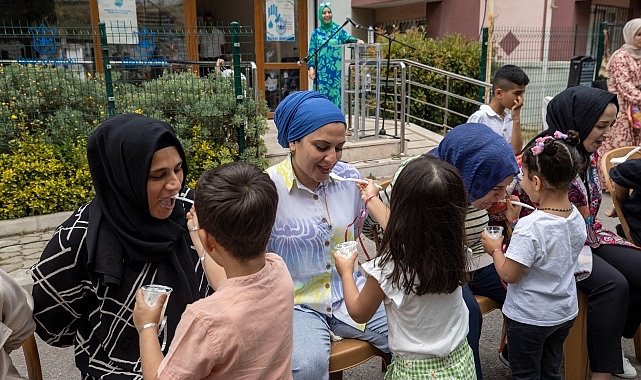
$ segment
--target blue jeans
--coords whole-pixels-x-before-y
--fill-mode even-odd
[[[473,293],[473,294],[487,297],[502,305],[505,301],[506,294],[506,290],[501,283],[500,278],[495,268],[494,264],[490,264],[471,273],[471,278],[469,286]]]
[[[556,326],[536,326],[515,321],[505,317],[510,355],[509,361],[512,374],[512,379],[517,380],[525,379],[530,380],[561,380],[562,376],[560,367],[563,355],[563,344],[574,322],[574,319]]]
[[[294,342],[292,358],[292,372],[294,380],[306,380],[310,379],[329,380],[329,362],[331,343],[329,329],[335,334],[344,338],[353,338],[371,342],[376,347],[386,353],[390,352],[387,338],[388,332],[386,314],[382,303],[371,320],[367,323],[365,331],[361,331],[344,323],[336,318],[326,316],[310,310],[306,311],[294,310],[294,317],[293,332]]]

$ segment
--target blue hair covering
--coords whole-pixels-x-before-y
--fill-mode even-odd
[[[519,170],[512,147],[499,135],[487,126],[483,124],[471,123],[466,123],[453,128],[444,138],[436,149],[429,153],[455,166],[461,173],[470,203],[483,197],[507,177],[518,174]]]
[[[281,101],[274,112],[274,121],[276,125],[278,133],[278,142],[282,147],[287,148],[289,142],[298,140],[325,125],[336,122],[346,124],[345,118],[341,110],[324,95],[314,91],[301,91],[290,94]]]

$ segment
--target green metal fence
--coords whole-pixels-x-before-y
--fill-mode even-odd
[[[0,151],[8,151],[8,142],[26,133],[43,135],[52,143],[71,138],[86,136],[101,122],[116,113],[135,112],[169,121],[184,140],[190,140],[195,126],[205,138],[242,155],[247,147],[256,158],[261,156],[260,126],[266,112],[255,90],[256,67],[253,61],[253,31],[248,27],[234,23],[226,26],[215,26],[224,33],[227,48],[222,51],[223,64],[217,69],[217,62],[200,57],[198,43],[209,31],[203,28],[176,30],[158,27],[133,30],[125,28],[118,34],[114,27],[84,28],[8,25],[0,25]]]
[[[572,59],[579,56],[591,56],[594,60],[594,69],[591,78],[597,81],[599,68],[604,54],[603,37],[603,29],[609,29],[613,51],[620,46],[621,23],[599,23],[593,30],[584,30],[574,27],[534,28],[512,27],[497,27],[489,35],[486,27],[483,32],[483,46],[491,45],[491,67],[482,66],[481,74],[484,81],[486,70],[490,70],[490,78],[501,65],[512,64],[519,66],[528,74],[531,83],[526,87],[525,102],[521,112],[521,122],[525,129],[531,129],[533,133],[543,129],[542,115],[546,97],[554,96],[568,86]],[[485,55],[481,57],[483,62],[487,61]]]

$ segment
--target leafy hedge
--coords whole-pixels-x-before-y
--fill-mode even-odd
[[[435,39],[427,37],[423,26],[415,29],[410,29],[403,33],[394,33],[391,37],[403,43],[416,48],[416,51],[398,43],[392,43],[390,58],[395,59],[407,59],[472,78],[480,78],[480,64],[481,44],[477,41],[468,41],[461,35],[456,34],[448,35],[441,39]],[[411,80],[429,85],[441,89],[446,89],[446,76],[420,69],[412,71]],[[414,86],[411,89],[411,97],[445,107],[445,95]],[[443,111],[412,101],[412,114],[417,115],[424,119],[441,122],[443,118]],[[477,99],[479,90],[477,86],[462,81],[450,80],[449,91],[471,99]],[[448,108],[469,116],[478,109],[476,105],[456,99],[450,98]],[[466,121],[466,119],[451,114],[447,123],[451,126],[455,126]],[[380,49],[387,54],[388,49],[386,39],[379,39],[384,46]],[[424,125],[431,129],[435,127]]]
[[[86,142],[89,135],[100,123],[108,118],[105,84],[103,75],[80,75],[76,72],[60,67],[10,65],[0,67],[0,163],[1,167],[0,188],[0,220],[71,210],[92,198],[93,194],[86,158]],[[262,137],[267,131],[267,106],[264,100],[256,102],[250,92],[241,104],[237,104],[232,79],[212,73],[204,79],[190,73],[166,73],[156,79],[136,85],[122,80],[119,72],[113,74],[116,113],[134,112],[166,121],[173,126],[186,152],[189,168],[188,184],[193,185],[203,171],[225,162],[245,160],[267,168],[266,149]],[[239,126],[244,126],[246,148],[242,154],[238,153],[237,134]]]

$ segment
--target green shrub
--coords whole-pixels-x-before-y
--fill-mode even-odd
[[[392,43],[390,57],[394,59],[407,59],[472,78],[480,78],[480,65],[479,60],[481,49],[480,43],[476,41],[468,41],[461,35],[456,34],[446,36],[442,39],[427,38],[423,26],[416,29],[409,29],[404,33],[394,33],[392,37],[403,43],[416,48],[416,51],[397,43]],[[444,90],[446,89],[446,79],[443,75],[419,69],[411,72],[411,80]],[[417,102],[411,102],[412,114],[418,115],[422,118],[439,123],[443,121],[443,111]],[[436,92],[413,86],[410,95],[414,98],[445,107],[445,96]],[[476,99],[479,91],[478,86],[457,80],[450,80],[449,91],[471,99]],[[466,115],[470,115],[478,109],[476,105],[456,99],[450,98],[448,108]],[[466,121],[466,118],[450,114],[448,121],[448,126],[455,126]],[[383,43],[381,50],[387,53],[388,49],[386,40],[382,38],[379,42]],[[424,125],[438,132],[433,126]],[[391,103],[385,108],[391,108]]]
[[[0,219],[10,219],[25,216],[39,215],[70,210],[90,200],[93,196],[90,175],[84,152],[86,143],[58,148],[44,143],[43,139],[34,138],[30,136],[23,136],[23,140],[13,141],[9,144],[13,150],[12,154],[0,153],[0,165],[2,172],[0,183]]]
[[[3,173],[0,196],[0,219],[16,218],[73,209],[92,197],[88,167],[86,163],[86,140],[96,127],[108,117],[104,75],[81,76],[69,69],[38,66],[9,65],[0,67],[0,150]],[[136,85],[123,81],[120,72],[113,72],[116,113],[134,112],[166,121],[172,125],[185,149],[190,170],[188,181],[192,186],[203,171],[225,162],[240,160],[251,162],[263,168],[267,168],[266,149],[262,136],[267,132],[267,106],[265,100],[255,101],[251,90],[242,103],[237,103],[232,79],[216,75],[201,78],[191,73],[166,73],[156,79]],[[246,145],[243,153],[239,155],[238,134],[240,128],[244,129]]]

